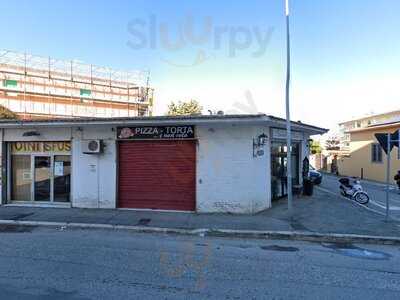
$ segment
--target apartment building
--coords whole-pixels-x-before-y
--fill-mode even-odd
[[[53,58],[36,56],[30,54],[1,50],[0,55],[0,104],[17,114],[21,119],[66,118],[89,117],[102,117],[106,118],[119,117],[151,116],[153,104],[153,89],[148,86],[149,78],[147,72],[127,72],[81,63],[73,60],[69,61],[59,60]]]
[[[400,118],[400,110],[393,111],[379,114],[373,114],[366,116],[339,123],[339,130],[340,134],[339,136],[341,143],[341,150],[346,152],[350,150],[350,146],[351,138],[350,131],[355,130],[366,128],[373,125],[385,123],[389,123],[393,120]]]

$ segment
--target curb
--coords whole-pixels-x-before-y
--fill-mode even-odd
[[[97,229],[120,230],[125,230],[138,233],[153,233],[172,234],[200,236],[239,238],[267,239],[288,240],[336,243],[359,243],[385,245],[400,245],[400,237],[362,235],[350,234],[324,233],[297,231],[268,231],[246,230],[212,229],[190,229],[168,228],[137,226],[121,225],[101,224],[79,223],[57,222],[34,221],[0,220],[0,225],[16,226],[45,227],[59,227],[63,229],[73,228],[84,229]]]

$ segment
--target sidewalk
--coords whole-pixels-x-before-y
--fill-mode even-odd
[[[114,225],[129,226],[138,226],[142,228],[157,228],[193,230],[198,229],[238,231],[267,231],[296,232],[326,234],[343,234],[366,235],[385,237],[400,237],[400,222],[395,221],[385,222],[384,217],[364,209],[352,202],[316,189],[313,197],[304,197],[296,198],[294,203],[295,213],[291,219],[288,215],[286,205],[286,200],[281,200],[273,203],[273,208],[255,215],[200,214],[188,213],[120,210],[47,208],[6,206],[0,206],[0,219],[2,223],[13,222],[47,222]]]

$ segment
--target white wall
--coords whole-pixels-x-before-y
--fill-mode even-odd
[[[269,145],[264,146],[265,154],[257,158],[253,158],[253,139],[262,133],[269,134],[269,129],[251,126],[234,126],[229,124],[214,126],[196,126],[196,132],[198,140],[197,155],[197,212],[220,212],[243,213],[255,213],[271,206],[270,183],[270,149]]]
[[[72,207],[98,208],[116,208],[116,154],[115,131],[110,127],[100,127],[86,127],[81,130],[73,129],[72,153]],[[103,153],[99,155],[87,154],[82,153],[81,146],[82,140],[89,140],[91,139],[102,139],[105,145]]]

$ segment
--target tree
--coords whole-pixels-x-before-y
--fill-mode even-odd
[[[311,154],[320,154],[322,151],[321,146],[319,141],[317,141],[313,140],[311,143],[310,148]]]
[[[194,100],[192,100],[185,102],[179,101],[178,103],[172,102],[171,103],[168,107],[168,111],[167,115],[173,116],[180,115],[201,115],[202,109],[203,109],[200,105],[198,101]]]
[[[340,150],[340,143],[341,143],[338,137],[336,136],[331,136],[326,140],[325,145],[326,150]]]
[[[0,106],[0,119],[18,119],[18,118],[17,114],[5,107],[1,105]]]

